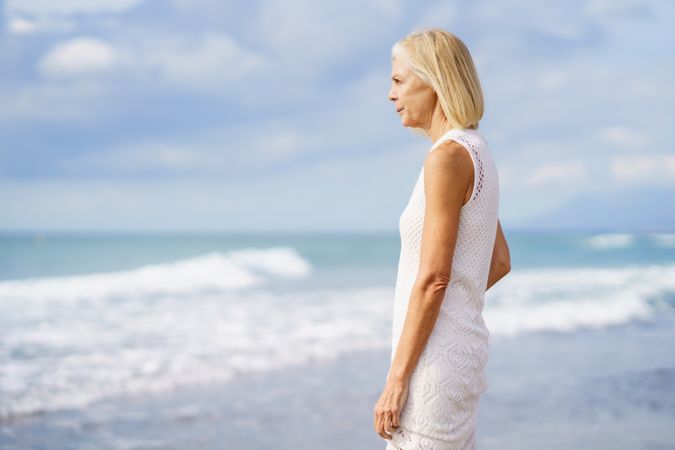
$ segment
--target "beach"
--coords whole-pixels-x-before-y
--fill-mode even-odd
[[[218,252],[191,259],[171,254],[176,263],[163,263],[116,271],[93,268],[78,276],[42,273],[31,277],[7,276],[0,284],[0,306],[3,323],[0,389],[0,449],[383,449],[386,443],[373,430],[373,410],[388,372],[392,265],[396,255],[396,238],[368,239],[371,251],[363,250],[363,236],[296,241],[286,239],[237,243],[258,253],[231,253],[228,243],[199,243]],[[480,402],[477,437],[480,449],[675,449],[675,360],[672,349],[675,345],[671,252],[668,245],[655,252],[644,237],[584,237],[583,266],[569,263],[542,268],[535,253],[512,272],[512,279],[486,295],[486,320],[491,331],[487,376],[489,385]],[[195,274],[178,283],[176,273],[194,273],[231,270],[228,284]],[[355,250],[336,257],[336,243],[342,239],[352,243]],[[163,291],[154,282],[153,272],[175,281]],[[541,238],[529,236],[513,240],[516,251]],[[625,253],[631,264],[615,263]],[[153,242],[146,246],[165,248],[170,244]],[[70,246],[67,251],[82,254],[82,247]],[[595,255],[595,266],[588,266],[588,254]],[[105,240],[84,246],[110,245]]]
[[[5,449],[182,449],[191,448],[216,449],[383,449],[384,440],[374,433],[372,409],[379,396],[388,367],[389,356],[386,351],[365,351],[344,356],[330,362],[309,363],[246,377],[220,385],[183,388],[163,394],[131,396],[93,403],[86,408],[41,414],[1,425],[0,442]],[[630,331],[613,329],[581,333],[573,341],[561,334],[544,333],[494,342],[488,365],[489,388],[482,397],[479,412],[478,443],[482,449],[675,449],[675,371],[672,354],[675,343],[669,324],[664,322],[661,329],[636,325]]]

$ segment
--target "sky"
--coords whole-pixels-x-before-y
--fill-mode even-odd
[[[675,128],[671,126],[675,101],[675,2],[665,0],[523,1],[369,1],[263,0],[244,2],[221,0],[9,0],[0,5],[0,230],[394,231],[432,142],[405,129],[387,96],[390,84],[392,44],[418,28],[442,27],[464,40],[474,59],[485,96],[485,113],[480,125],[500,174],[500,220],[505,230],[547,225],[541,217],[572,217],[572,224],[588,224],[630,199],[622,215],[633,216],[665,207],[652,198],[675,198]],[[675,213],[659,220],[675,226]],[[594,217],[596,201],[608,205]],[[573,205],[587,202],[577,218]]]

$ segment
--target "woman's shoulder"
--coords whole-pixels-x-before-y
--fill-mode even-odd
[[[466,179],[468,180],[473,172],[473,163],[471,157],[468,153],[463,145],[456,141],[451,139],[447,139],[436,146],[426,157],[424,163],[425,178],[435,178],[444,179],[448,181]]]
[[[461,165],[466,162],[471,163],[471,159],[466,150],[465,145],[454,139],[453,136],[449,136],[433,148],[427,155],[424,163],[425,167],[438,166],[453,166],[458,164]]]

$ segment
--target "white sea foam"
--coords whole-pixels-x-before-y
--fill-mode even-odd
[[[259,249],[247,249],[228,252],[228,257],[237,264],[252,270],[260,270],[269,274],[292,277],[302,277],[310,274],[312,270],[311,265],[297,254],[294,249],[287,247],[280,247],[280,248],[257,250]]]
[[[96,400],[125,393],[160,391],[182,385],[219,382],[259,371],[267,371],[309,361],[331,359],[342,354],[367,349],[390,349],[393,286],[358,289],[343,288],[280,293],[264,283],[271,276],[305,276],[313,270],[293,249],[249,250],[238,254],[211,254],[187,260],[114,274],[0,283],[0,360],[4,362],[0,379],[0,419],[46,410],[82,406]],[[565,269],[515,270],[486,293],[484,317],[493,339],[540,331],[567,332],[644,320],[673,311],[672,298],[675,293],[675,265],[610,269]],[[259,264],[254,252],[267,261]],[[223,282],[224,274],[232,278]]]
[[[11,313],[11,331],[0,332],[3,343],[0,358],[5,361],[0,388],[0,420],[19,415],[68,407],[80,407],[96,400],[125,393],[161,391],[182,385],[228,381],[233,377],[310,361],[331,359],[344,353],[387,346],[391,318],[389,300],[392,296],[392,289],[364,289],[351,291],[322,291],[303,294],[276,294],[262,290],[163,298],[158,302],[139,299],[83,304],[53,302],[48,311],[29,304],[21,309],[19,303],[2,300],[0,311],[6,318]]]
[[[672,312],[673,305],[663,298],[675,295],[675,265],[654,265],[628,268],[556,269],[517,271],[512,273],[487,293],[484,314],[486,323],[492,334],[511,336],[531,331],[555,331],[568,332],[583,328],[597,328],[651,318],[660,311]]]
[[[96,301],[103,298],[149,295],[172,295],[193,293],[197,291],[241,289],[263,284],[269,275],[275,276],[300,277],[310,275],[312,266],[291,248],[280,247],[260,250],[250,249],[233,251],[225,254],[216,252],[174,262],[156,264],[119,272],[37,279],[28,279],[0,282],[0,298],[84,301]]]
[[[590,247],[596,249],[605,249],[626,248],[632,246],[635,241],[635,236],[630,233],[606,233],[602,234],[599,234],[585,239],[586,244]]]

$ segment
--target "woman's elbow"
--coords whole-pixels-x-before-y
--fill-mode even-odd
[[[502,259],[504,260],[500,260],[499,264],[500,272],[504,275],[508,274],[511,270],[511,266],[510,259]]]
[[[431,297],[429,298],[437,297],[440,293],[441,297],[445,292],[450,281],[450,274],[443,272],[434,272],[420,276],[418,281],[420,289],[425,293],[424,297]]]

